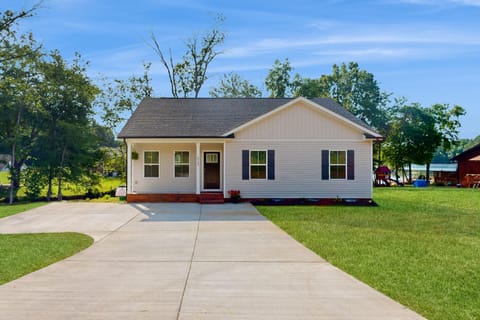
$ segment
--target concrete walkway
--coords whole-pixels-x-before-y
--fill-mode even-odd
[[[91,247],[76,255],[0,287],[0,319],[7,319],[274,319],[424,319],[416,314],[329,264],[297,242],[259,214],[251,205],[148,204],[128,205],[73,203],[56,203],[0,220],[0,233],[25,232],[80,231],[91,235],[97,240]]]

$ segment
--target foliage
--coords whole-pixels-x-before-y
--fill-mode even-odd
[[[385,144],[385,154],[391,163],[397,168],[402,168],[407,164],[411,163],[426,164],[431,162],[434,153],[441,142],[441,137],[435,128],[435,120],[428,110],[415,103],[400,107],[395,114],[392,123],[390,133]]]
[[[35,14],[36,10],[40,7],[41,1],[27,9],[22,10],[15,12],[16,11],[6,10],[0,13],[0,64],[3,63],[13,61],[24,58],[25,55],[28,55],[30,50],[24,51],[17,49],[22,46],[18,41],[20,38],[20,42],[31,37],[31,34],[18,36],[15,28],[21,20],[31,17]],[[33,48],[25,48],[29,50]],[[12,48],[16,48],[13,51]]]
[[[459,119],[460,116],[464,116],[466,113],[464,109],[459,105],[455,105],[452,107],[448,104],[441,104],[437,103],[430,108],[430,112],[435,120],[435,126],[436,130],[441,136],[441,145],[444,150],[449,150],[458,140],[458,130],[461,126]]]
[[[18,278],[24,275],[45,267],[60,260],[62,260],[88,247],[93,243],[93,239],[89,236],[78,233],[43,233],[39,234],[0,234],[0,255],[3,259],[0,259],[0,285]]]
[[[291,96],[291,90],[292,86],[290,73],[293,69],[287,57],[284,62],[279,61],[281,60],[276,59],[265,80],[266,87],[270,92],[270,98],[280,98],[287,97]]]
[[[261,97],[262,94],[259,88],[251,84],[246,80],[242,79],[238,74],[232,72],[228,74],[224,74],[219,84],[216,88],[212,88],[209,93],[211,97],[220,98],[240,98]]]
[[[96,153],[97,141],[94,130],[92,117],[93,113],[93,103],[99,91],[86,74],[86,65],[78,53],[71,64],[64,60],[57,51],[52,51],[46,59],[41,61],[40,70],[42,80],[39,84],[39,102],[42,108],[43,122],[42,133],[40,137],[42,148],[36,151],[42,156],[34,164],[44,167],[47,173],[48,184],[47,201],[52,195],[52,181],[56,178],[58,187],[57,192],[58,199],[62,200],[62,183],[64,179],[75,181],[89,174],[89,168],[92,168],[97,157]]]
[[[115,175],[120,176],[125,176],[125,159],[124,155],[126,151],[125,150],[125,146],[126,145],[122,144],[116,148],[110,147],[102,147],[98,150],[101,154],[101,159],[99,164],[102,168],[103,175],[107,176],[111,176]]]
[[[10,168],[11,183],[10,192],[10,202],[11,204],[20,185],[20,170],[30,155],[33,147],[37,140],[41,123],[41,113],[39,112],[37,84],[38,82],[37,71],[42,54],[36,48],[36,43],[31,37],[22,37],[17,43],[10,43],[1,50],[2,56],[16,56],[16,59],[5,59],[0,65],[0,150],[7,152],[12,156],[12,164]],[[4,44],[9,42],[4,40]]]
[[[475,146],[479,144],[480,144],[480,135],[479,135],[473,139],[469,141],[465,144],[465,150],[466,150]]]
[[[118,134],[118,129],[119,125],[129,118],[133,112],[143,99],[153,96],[153,88],[151,84],[151,78],[149,74],[151,66],[151,63],[143,63],[144,71],[142,76],[131,75],[127,80],[119,79],[114,79],[111,81],[104,77],[102,80],[102,87],[104,88],[97,97],[96,104],[100,110],[99,110],[103,123],[114,132]]]
[[[434,105],[430,108],[423,108],[418,103],[406,104],[406,98],[401,101],[403,105],[395,107],[392,112],[392,117],[389,124],[389,133],[385,143],[384,153],[389,163],[393,165],[397,169],[413,163],[427,165],[427,182],[429,179],[429,166],[439,149],[448,151],[454,148],[458,145],[458,127],[460,126],[459,117],[465,114],[464,110],[459,105],[452,108],[445,104],[438,104]]]
[[[45,174],[38,168],[31,166],[22,172],[23,177],[23,184],[25,188],[25,193],[26,197],[29,201],[33,201],[37,200],[40,196],[42,191],[47,184],[47,180]]]
[[[480,216],[478,210],[480,203],[478,192],[462,189],[438,188],[416,189],[408,188],[377,188],[373,195],[379,207],[257,207],[259,211],[303,244],[338,267],[410,308],[420,313],[429,319],[480,319],[480,291],[480,278],[477,273],[480,268],[478,254],[480,247]]]
[[[210,64],[221,52],[216,49],[219,45],[223,44],[225,37],[225,33],[219,28],[224,21],[224,16],[219,14],[216,18],[214,26],[205,34],[199,38],[195,35],[187,40],[186,45],[187,48],[180,62],[174,63],[171,50],[167,61],[164,55],[160,44],[155,35],[151,33],[152,48],[159,57],[162,64],[167,71],[170,83],[172,96],[176,98],[181,97],[185,98],[192,95],[197,98],[201,89],[207,78],[207,71]]]
[[[293,84],[295,96],[302,96],[311,98],[316,97],[329,97],[333,99],[352,113],[382,133],[386,131],[385,125],[388,121],[388,110],[385,105],[388,100],[388,94],[381,92],[377,82],[373,74],[359,68],[358,62],[350,62],[348,65],[343,63],[339,66],[334,63],[332,73],[328,75],[323,75],[318,79],[301,78],[298,74]]]
[[[22,52],[16,60],[8,60],[0,65],[0,103],[0,150],[12,154],[10,203],[15,198],[20,186],[21,176],[25,173],[20,170],[24,165],[33,166],[46,176],[49,187],[48,198],[52,195],[53,179],[57,180],[57,197],[62,198],[62,180],[76,181],[90,175],[90,169],[94,167],[98,154],[98,147],[103,144],[112,144],[112,135],[93,121],[93,101],[98,91],[86,74],[87,63],[84,63],[78,53],[72,62],[65,61],[57,51],[46,53],[36,49],[36,42],[31,38],[25,38],[19,45],[11,46],[9,50]],[[28,196],[33,197],[38,190],[30,194],[31,187],[27,188]]]

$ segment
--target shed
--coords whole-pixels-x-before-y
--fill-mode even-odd
[[[451,161],[454,161],[458,163],[457,175],[459,181],[463,187],[471,187],[476,184],[480,183],[480,144],[478,144],[473,147],[467,150],[452,158]]]

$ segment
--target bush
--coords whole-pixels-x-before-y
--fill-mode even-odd
[[[93,199],[101,197],[102,195],[99,189],[97,188],[89,188],[85,194],[86,198]]]
[[[30,167],[23,171],[22,172],[22,181],[25,188],[25,194],[28,200],[32,201],[36,200],[40,197],[42,190],[47,184],[47,179],[43,174],[40,169],[34,167]]]

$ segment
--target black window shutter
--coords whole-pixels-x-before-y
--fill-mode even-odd
[[[242,150],[242,180],[249,180],[249,150]]]
[[[354,156],[354,150],[348,150],[347,153],[347,180],[354,180],[355,178],[355,174],[354,165],[355,161]]]
[[[268,180],[274,180],[275,178],[275,150],[268,150]]]
[[[329,150],[322,150],[322,180],[329,180]]]

